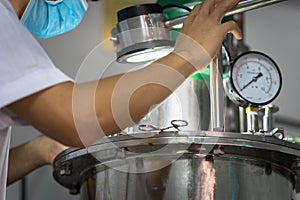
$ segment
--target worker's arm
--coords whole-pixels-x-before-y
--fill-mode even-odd
[[[8,108],[39,130],[49,136],[67,145],[71,146],[86,145],[106,135],[115,133],[124,128],[131,125],[130,118],[136,121],[143,117],[149,110],[151,106],[159,103],[169,95],[179,84],[183,82],[186,77],[196,70],[188,64],[185,60],[172,54],[173,59],[169,56],[159,62],[154,63],[143,69],[136,71],[99,80],[99,82],[90,82],[82,84],[74,84],[70,82],[59,84],[18,101],[8,106]],[[102,130],[99,129],[98,124],[99,123]],[[178,71],[173,69],[178,67]],[[163,86],[168,84],[167,88]],[[173,67],[165,67],[169,65]]]
[[[54,158],[62,151],[66,149],[66,146],[62,145],[59,143],[45,136],[35,139],[17,147],[15,147],[10,150],[9,157],[8,173],[7,182],[8,185],[22,178],[29,173],[34,170],[42,166],[49,164],[53,164]]]
[[[174,52],[140,70],[100,80],[99,82],[93,82],[75,85],[71,83],[62,83],[30,96],[10,105],[9,108],[14,112],[44,133],[68,145],[77,145],[88,144],[106,134],[112,134],[130,125],[129,121],[130,116],[136,122],[145,115],[154,104],[158,104],[162,101],[189,76],[197,70],[204,68],[218,52],[225,35],[229,32],[233,33],[238,39],[242,36],[237,26],[234,22],[220,23],[225,13],[238,3],[238,0],[210,0],[205,2],[200,6],[196,6],[191,14],[185,21],[181,32],[182,34],[177,41]]]
[[[25,9],[26,9],[27,5],[28,4],[30,0],[10,0],[10,2],[12,5],[18,17],[21,18],[23,13],[24,13]]]

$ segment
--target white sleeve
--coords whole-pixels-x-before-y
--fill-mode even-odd
[[[19,20],[13,11],[11,6],[6,0],[0,0],[0,109],[11,103],[49,87],[62,82],[71,81],[69,77],[56,68],[43,49],[31,34],[19,21]]]

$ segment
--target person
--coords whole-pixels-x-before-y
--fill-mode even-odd
[[[157,60],[138,70],[94,81],[83,83],[76,83],[55,67],[44,51],[28,30],[42,37],[53,36],[71,29],[60,30],[56,31],[56,26],[60,23],[52,24],[53,20],[60,22],[64,21],[59,14],[49,15],[48,11],[54,12],[59,5],[69,12],[78,8],[72,5],[86,0],[63,0],[51,1],[31,0],[27,6],[28,0],[24,1],[11,0],[11,5],[8,0],[0,0],[0,77],[0,170],[1,174],[0,183],[0,200],[5,200],[5,189],[7,174],[8,152],[10,132],[9,127],[17,123],[20,118],[51,138],[69,146],[82,146],[91,144],[96,140],[106,135],[116,133],[142,118],[156,104],[162,101],[189,76],[195,72],[204,68],[216,55],[226,34],[231,33],[239,40],[242,36],[237,24],[233,21],[222,23],[222,19],[227,11],[237,4],[240,0],[206,0],[200,5],[195,6],[189,16],[184,22],[183,27],[178,38],[173,52],[162,58]],[[83,8],[79,11],[65,16],[66,20],[75,13],[82,14]],[[70,25],[81,20],[70,19]],[[48,8],[43,7],[45,2],[49,3]],[[50,27],[52,30],[43,30]],[[35,7],[40,2],[44,3]],[[64,25],[59,28],[64,29]]]
[[[68,148],[67,146],[63,145],[56,141],[46,136],[41,136],[36,138],[25,143],[10,149],[9,154],[7,185],[9,185],[15,182],[31,172],[36,169],[46,165],[53,165],[54,160],[57,155],[64,150]]]

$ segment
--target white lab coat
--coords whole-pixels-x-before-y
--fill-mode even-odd
[[[5,200],[6,181],[7,173],[7,161],[9,149],[10,133],[8,133],[10,126],[19,123],[16,116],[4,107],[7,105],[29,95],[33,94],[46,88],[65,81],[70,81],[71,79],[55,67],[45,52],[39,44],[23,25],[20,22],[8,0],[0,0],[0,200]]]

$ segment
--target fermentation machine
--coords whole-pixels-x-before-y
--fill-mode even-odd
[[[103,139],[87,148],[69,148],[55,158],[53,175],[57,182],[66,187],[74,194],[80,194],[81,200],[134,199],[176,199],[219,200],[234,199],[238,200],[263,199],[295,199],[297,176],[300,168],[300,146],[285,135],[284,131],[274,125],[274,113],[279,110],[272,102],[280,92],[282,81],[280,68],[271,57],[261,52],[251,51],[243,41],[237,41],[229,34],[224,41],[218,57],[205,69],[192,75],[168,98],[150,112],[137,124],[124,130],[127,134],[116,134]],[[177,30],[181,27],[183,21],[192,7],[202,1],[192,0],[179,1],[159,0],[157,4],[144,4],[122,9],[118,14],[118,23],[112,32],[112,38],[119,62],[132,62],[145,61],[144,54],[150,59],[155,59],[170,52],[173,48]],[[224,20],[235,19],[243,29],[243,12],[283,1],[281,0],[241,0],[237,7],[227,13]]]

